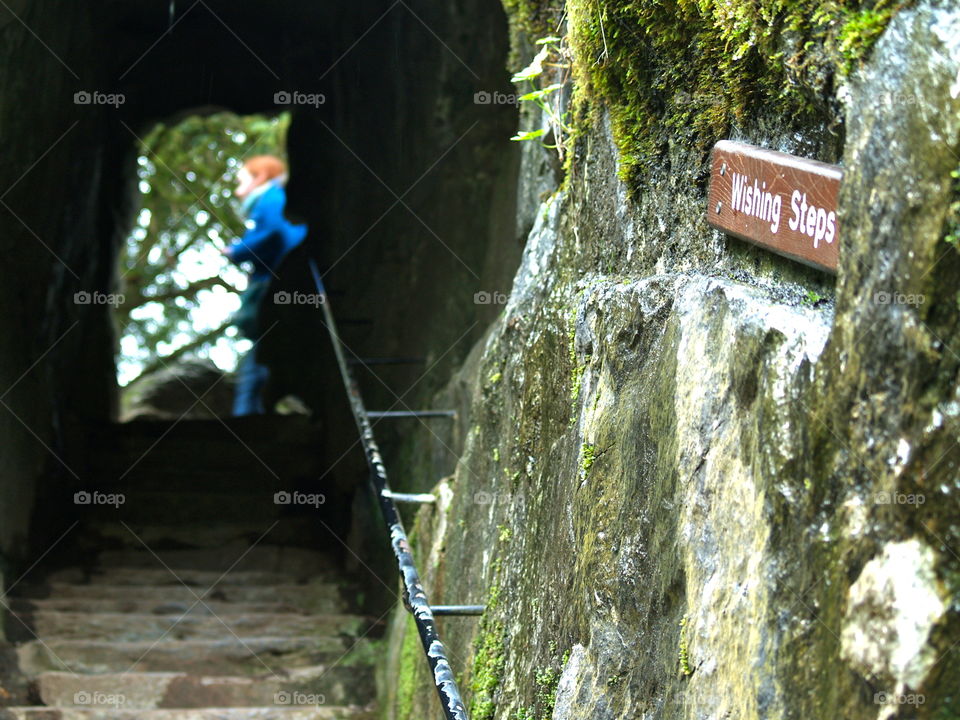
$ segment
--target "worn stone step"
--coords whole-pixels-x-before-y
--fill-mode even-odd
[[[309,480],[323,475],[324,467],[320,459],[301,451],[293,450],[278,454],[259,454],[255,456],[240,447],[245,458],[235,457],[228,461],[193,459],[190,452],[179,453],[171,459],[166,453],[156,456],[149,454],[140,459],[134,454],[127,457],[114,455],[103,457],[88,467],[83,476],[84,482],[100,489],[122,490],[129,489],[193,491],[197,490],[226,492],[233,488],[243,491],[277,490],[295,480]],[[184,464],[183,456],[192,458],[188,464]]]
[[[289,676],[274,677],[266,674],[258,677],[189,675],[185,673],[143,673],[109,674],[85,676],[61,672],[41,673],[34,683],[40,700],[50,706],[73,706],[90,703],[93,699],[111,695],[122,697],[124,710],[141,709],[268,706],[286,698],[291,701],[312,695],[321,705],[346,705],[367,703],[373,683],[373,670],[369,667],[355,667],[345,663],[328,667],[312,667],[299,670]]]
[[[328,570],[316,576],[306,573],[299,576],[263,571],[232,571],[226,574],[222,572],[181,568],[159,568],[155,569],[114,567],[110,568],[88,568],[72,567],[58,570],[46,576],[47,581],[53,583],[63,583],[113,585],[188,585],[201,588],[207,588],[215,585],[275,585],[293,582],[297,583],[312,579],[334,581],[339,575]]]
[[[247,604],[266,603],[278,603],[291,606],[306,612],[318,612],[340,604],[341,585],[323,582],[314,582],[305,584],[289,584],[268,586],[254,585],[219,584],[211,589],[178,585],[171,586],[80,584],[55,583],[18,588],[18,597],[25,599],[47,599],[66,600],[79,599],[102,600],[147,600],[159,605],[166,603],[191,604],[201,598],[206,602],[239,603]]]
[[[267,673],[277,674],[284,670],[344,662],[347,656],[369,654],[369,641],[330,637],[296,638],[263,637],[238,639],[232,636],[228,639],[149,642],[113,642],[74,640],[30,641],[16,648],[20,670],[28,676],[50,671],[94,674],[140,672],[182,672],[200,675],[247,675]]]
[[[246,465],[236,468],[229,468],[213,466],[206,468],[200,465],[174,466],[163,465],[153,466],[149,463],[138,464],[131,470],[129,465],[102,467],[90,470],[83,475],[82,489],[126,493],[134,491],[157,492],[165,491],[187,493],[201,490],[205,492],[227,493],[234,490],[240,493],[271,493],[290,487],[293,483],[321,476],[324,468],[310,464],[306,468],[275,466],[268,469],[257,463],[257,467]]]
[[[315,517],[308,515],[300,517],[287,517],[275,519],[252,519],[214,522],[194,522],[179,524],[168,522],[162,510],[158,509],[155,524],[132,524],[123,520],[125,506],[117,510],[118,521],[114,522],[94,522],[86,523],[82,532],[87,543],[100,547],[107,546],[126,546],[132,549],[141,549],[144,545],[153,549],[174,546],[184,548],[218,548],[240,539],[252,544],[267,532],[272,541],[284,544],[316,542],[325,531]],[[273,505],[272,497],[262,500]]]
[[[129,523],[154,523],[161,514],[165,521],[174,524],[203,521],[270,520],[280,516],[285,506],[273,503],[274,496],[273,483],[263,488],[260,483],[253,489],[242,489],[231,484],[229,491],[199,491],[195,488],[189,490],[173,491],[169,489],[150,490],[137,488],[131,483],[123,483],[120,487],[101,482],[96,489],[102,492],[123,492],[125,502],[119,507],[105,504],[85,506],[84,510],[94,519],[115,519],[120,518]]]
[[[374,710],[357,707],[290,707],[276,706],[272,707],[136,710],[113,709],[109,707],[85,708],[55,708],[41,706],[37,707],[13,707],[0,709],[0,720],[376,720],[377,714]]]
[[[320,427],[307,417],[292,415],[260,415],[224,418],[219,420],[189,419],[177,421],[143,419],[120,423],[109,423],[89,428],[91,445],[105,450],[153,441],[162,438],[172,442],[196,442],[206,446],[212,443],[236,443],[238,438],[249,444],[311,444],[319,437]]]
[[[97,563],[103,569],[121,567],[156,569],[166,567],[225,572],[244,571],[260,571],[275,572],[300,576],[337,568],[337,563],[324,553],[295,546],[258,545],[250,550],[250,543],[234,542],[218,548],[184,549],[168,549],[154,550],[155,554],[144,550],[110,550],[99,553]]]
[[[74,598],[70,599],[48,598],[37,599],[17,598],[9,601],[9,607],[19,615],[44,611],[86,613],[123,613],[165,615],[175,614],[212,615],[271,614],[294,613],[305,614],[305,610],[297,606],[276,602],[248,603],[234,603],[206,600],[199,602],[191,596],[190,601],[178,602],[149,599],[127,599],[122,596],[106,599]],[[335,603],[331,601],[329,606],[323,609],[322,612],[337,614],[348,611],[343,603]]]
[[[7,624],[7,637],[15,642],[28,641],[37,636],[46,639],[104,640],[133,642],[139,641],[206,639],[219,639],[230,637],[230,631],[241,637],[268,636],[314,637],[339,635],[358,637],[366,633],[375,620],[357,615],[333,614],[318,614],[304,615],[292,613],[270,614],[264,613],[211,615],[198,613],[162,615],[148,614],[42,611],[19,615],[21,622],[12,617]],[[369,634],[378,636],[382,628],[376,626]]]
[[[253,454],[275,454],[296,449],[317,454],[321,433],[318,427],[305,418],[272,416],[256,418],[252,417],[232,418],[221,421],[137,421],[108,425],[94,431],[89,434],[90,460],[120,456],[133,458],[155,456],[172,462],[185,457],[200,461],[207,459],[218,460],[225,464],[239,460],[257,462]]]

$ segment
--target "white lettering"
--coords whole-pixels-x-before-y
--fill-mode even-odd
[[[836,213],[832,211],[828,214],[826,223],[827,225],[827,230],[825,240],[828,244],[834,241],[836,230]]]
[[[772,202],[771,215],[771,221],[770,228],[772,233],[777,233],[780,225],[782,199],[779,194],[774,197]]]
[[[734,210],[738,211],[742,208],[744,186],[746,182],[746,178],[744,175],[734,172],[731,193],[731,205]]]
[[[800,225],[801,219],[801,215],[799,206],[800,192],[796,190],[794,190],[791,196],[791,208],[793,215],[788,222],[788,225],[791,230],[797,231]]]

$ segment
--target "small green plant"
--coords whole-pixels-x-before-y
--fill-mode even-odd
[[[570,72],[569,51],[563,38],[549,36],[535,42],[542,47],[528,66],[514,75],[512,81],[518,84],[529,82],[534,89],[520,96],[520,102],[531,103],[540,109],[548,120],[554,139],[554,145],[544,144],[546,148],[556,149],[562,162],[565,155],[565,138],[571,134],[572,128],[569,123],[569,112],[562,108],[562,90],[566,83]],[[543,127],[533,130],[519,132],[510,139],[513,141],[527,141],[539,139],[547,133],[548,129]],[[546,68],[559,70],[559,80],[544,87],[537,87],[538,80],[547,72]]]
[[[686,635],[687,618],[685,615],[681,620],[679,624],[680,629],[678,657],[679,661],[680,673],[684,676],[691,676],[693,671],[690,664],[689,655],[689,650]]]
[[[800,303],[806,306],[812,307],[816,306],[826,298],[813,290],[808,290]]]
[[[595,444],[589,443],[583,443],[581,447],[580,458],[580,469],[585,476],[589,471],[597,456],[597,449]]]

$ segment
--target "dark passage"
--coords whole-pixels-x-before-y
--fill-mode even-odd
[[[308,416],[117,423],[116,335],[107,306],[75,303],[76,294],[112,290],[118,249],[134,221],[136,146],[156,122],[227,110],[241,114],[291,112],[287,216],[310,226],[310,236],[281,266],[270,292],[311,289],[308,261],[315,260],[339,309],[344,343],[352,356],[419,357],[424,363],[382,366],[361,375],[370,408],[399,411],[420,407],[464,357],[498,309],[474,304],[475,292],[505,292],[520,252],[514,207],[517,154],[506,141],[516,126],[516,108],[474,104],[476,91],[508,90],[506,24],[499,1],[290,3],[152,1],[139,3],[12,3],[0,10],[4,151],[0,182],[4,260],[17,268],[0,287],[3,473],[0,489],[0,573],[8,591],[6,637],[16,645],[3,656],[4,718],[368,717],[376,699],[371,667],[386,613],[397,603],[395,564],[367,491],[364,460],[323,325],[311,308],[271,307],[259,357],[270,366],[275,395],[295,394],[309,406]],[[386,453],[401,433],[422,431],[401,423],[379,432]],[[427,489],[436,478],[396,478],[397,491]],[[323,104],[286,103],[299,94],[323,95]]]

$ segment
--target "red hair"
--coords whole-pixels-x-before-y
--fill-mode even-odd
[[[250,158],[244,162],[243,167],[247,169],[250,174],[262,182],[267,181],[286,174],[286,165],[283,160],[275,156],[269,155],[258,155]]]

